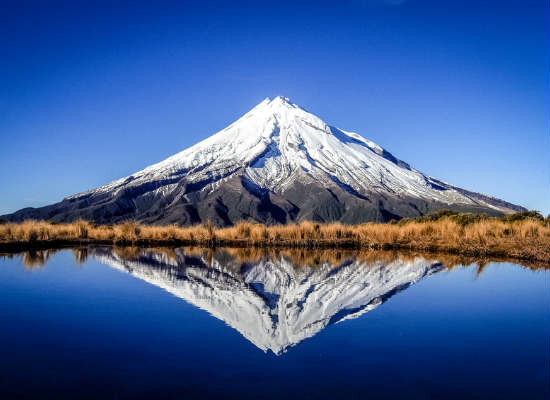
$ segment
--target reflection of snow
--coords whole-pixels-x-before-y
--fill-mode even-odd
[[[290,347],[314,335],[330,324],[356,317],[374,308],[396,293],[422,278],[440,270],[443,265],[418,258],[411,262],[400,261],[367,263],[353,260],[337,265],[327,263],[314,267],[296,267],[283,257],[241,265],[233,260],[221,261],[215,258],[208,265],[202,258],[185,256],[183,249],[176,250],[176,259],[169,259],[149,250],[142,250],[139,256],[131,260],[124,260],[108,248],[92,249],[92,255],[101,262],[158,286],[215,316],[237,330],[260,349],[280,354]]]

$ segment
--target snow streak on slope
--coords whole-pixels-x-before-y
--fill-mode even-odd
[[[200,258],[186,256],[182,249],[177,249],[175,260],[148,250],[142,250],[139,256],[129,260],[119,257],[113,250],[100,248],[92,251],[92,255],[101,262],[158,286],[200,308],[234,328],[260,349],[279,354],[307,338],[311,337],[329,325],[358,316],[373,309],[392,296],[425,276],[439,271],[444,267],[439,263],[430,263],[420,257],[411,262],[398,260],[391,263],[382,261],[367,263],[351,259],[339,265],[324,264],[314,267],[297,267],[283,257],[263,260],[249,264],[241,264],[225,257],[208,262]]]
[[[211,191],[230,176],[240,174],[252,185],[281,195],[296,182],[308,183],[312,182],[327,186],[336,184],[345,191],[362,198],[370,193],[382,193],[398,197],[410,197],[449,204],[478,205],[498,210],[510,211],[507,207],[489,198],[457,188],[420,173],[376,144],[355,133],[345,131],[328,125],[317,117],[282,97],[278,97],[273,100],[266,99],[228,127],[197,144],[163,161],[127,177],[110,183],[97,189],[69,197],[76,198],[91,194],[110,192],[114,195],[120,190],[152,183],[156,194],[166,195],[179,188],[177,183],[183,179],[200,190]]]

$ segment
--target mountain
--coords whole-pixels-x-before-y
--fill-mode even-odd
[[[317,117],[281,96],[272,100],[266,99],[228,127],[197,144],[160,162],[131,175],[95,189],[67,197],[59,203],[39,208],[26,208],[1,218],[8,220],[41,219],[63,222],[82,218],[100,223],[115,223],[131,218],[144,223],[190,225],[210,220],[220,227],[230,225],[242,219],[270,224],[304,220],[327,222],[359,223],[369,221],[386,221],[403,217],[415,217],[440,209],[449,209],[466,212],[485,212],[495,216],[526,209],[504,201],[456,187],[419,172],[381,147],[357,134],[328,125]]]
[[[172,258],[147,249],[139,249],[139,254],[128,257],[121,256],[112,248],[95,248],[89,254],[100,262],[157,286],[218,318],[239,332],[261,350],[280,354],[303,340],[313,336],[328,326],[352,318],[361,316],[424,277],[440,271],[444,268],[440,262],[429,262],[420,257],[410,261],[397,260],[390,262],[381,261],[365,262],[352,257],[336,265],[326,262],[312,267],[295,265],[286,257],[264,258],[254,262],[241,263],[220,251],[208,260],[201,256],[186,254],[183,248],[176,249]]]

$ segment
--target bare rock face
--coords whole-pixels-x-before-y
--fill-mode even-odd
[[[211,219],[218,226],[230,225],[241,219],[269,224],[305,220],[324,222],[336,221],[356,223],[414,217],[442,208],[468,212],[485,212],[495,216],[526,209],[507,202],[450,185],[419,172],[376,144],[357,134],[330,126],[317,117],[280,96],[272,100],[266,99],[228,127],[197,144],[141,171],[98,188],[68,197],[59,203],[39,208],[26,208],[1,218],[8,220],[40,219],[62,222],[85,219],[101,223],[113,223],[131,219],[147,223],[188,225]]]

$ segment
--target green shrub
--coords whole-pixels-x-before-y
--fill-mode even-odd
[[[546,219],[537,211],[530,211],[520,212],[500,217],[492,217],[485,213],[480,214],[470,213],[462,213],[444,209],[412,219],[408,218],[404,218],[397,222],[398,226],[402,226],[412,222],[416,223],[435,222],[445,218],[455,222],[459,225],[464,226],[474,223],[486,220],[500,220],[504,222],[512,222],[528,220],[538,221],[550,223],[550,215]],[[393,224],[396,222],[390,222]]]
[[[507,222],[511,222],[527,220],[532,220],[544,222],[545,221],[544,217],[540,214],[540,212],[535,210],[531,210],[531,211],[520,212],[509,215],[502,217],[502,221],[503,220]]]

